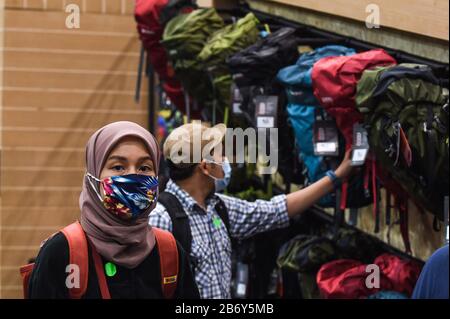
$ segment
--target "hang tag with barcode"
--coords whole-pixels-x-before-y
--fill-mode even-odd
[[[366,159],[370,148],[368,138],[368,133],[366,129],[360,124],[355,124],[353,128],[353,142],[352,149],[351,166],[360,166],[364,165]]]
[[[241,114],[243,113],[241,107],[242,107],[243,99],[242,95],[239,89],[235,83],[233,83],[231,88],[232,106],[232,113],[235,114]]]
[[[314,148],[314,154],[317,156],[339,156],[339,151],[338,132],[334,122],[329,120],[316,120],[314,124],[314,134],[313,138]]]
[[[269,96],[262,95],[254,97],[255,112],[257,127],[260,128],[274,128],[276,125],[277,116],[278,100],[278,96]]]
[[[238,261],[237,266],[236,274],[235,291],[235,297],[241,299],[245,299],[247,296],[247,290],[249,278],[249,269],[248,265]]]

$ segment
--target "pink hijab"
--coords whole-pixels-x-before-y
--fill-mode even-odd
[[[99,254],[108,260],[126,268],[132,269],[138,266],[150,253],[155,245],[155,237],[148,220],[148,216],[155,206],[156,202],[144,213],[135,220],[129,221],[122,220],[107,211],[87,181],[87,177],[84,177],[83,186],[79,201],[81,212],[81,224],[88,238],[97,250]],[[86,166],[87,172],[98,178],[105,163],[111,151],[122,138],[132,136],[140,138],[146,146],[153,161],[156,174],[158,174],[160,158],[160,150],[155,137],[144,128],[133,122],[122,121],[109,124],[100,129],[92,135],[87,144],[86,151]]]

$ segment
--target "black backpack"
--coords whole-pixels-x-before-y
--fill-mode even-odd
[[[260,40],[255,44],[244,49],[230,57],[227,62],[233,76],[234,81],[240,89],[253,86],[260,86],[264,87],[271,84],[272,81],[276,76],[279,70],[284,67],[295,63],[299,56],[298,46],[299,40],[296,34],[296,30],[292,28],[286,27],[280,29],[264,38]]]
[[[287,115],[284,107],[285,103],[284,89],[276,82],[276,76],[279,70],[288,65],[295,63],[299,56],[298,45],[300,40],[294,28],[284,27],[270,34],[253,45],[235,54],[228,59],[227,63],[233,76],[233,80],[240,93],[242,100],[241,106],[240,106],[245,123],[240,126],[244,129],[248,126],[255,127],[255,103],[254,98],[261,95],[271,95],[278,96],[278,110],[276,127],[278,128],[279,139],[278,162],[278,172],[282,175],[288,191],[291,183],[299,184],[303,184],[303,168],[299,162],[297,154],[293,146],[294,134],[287,120]]]
[[[172,229],[172,233],[176,239],[188,254],[191,252],[192,236],[188,216],[180,202],[176,196],[168,192],[163,192],[159,193],[158,202],[160,203],[165,207],[171,219],[173,227]],[[223,201],[219,199],[219,200],[215,207],[216,211],[223,222],[227,230],[228,234],[231,240],[230,231],[230,223],[229,218],[228,211]]]

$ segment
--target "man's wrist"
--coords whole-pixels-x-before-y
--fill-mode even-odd
[[[341,179],[338,174],[340,172],[336,171],[337,172],[330,170],[326,172],[326,176],[328,176],[332,182],[335,188],[336,188],[340,187],[341,183]]]
[[[338,179],[342,179],[342,174],[343,176],[341,169],[338,167],[334,172],[336,176]]]

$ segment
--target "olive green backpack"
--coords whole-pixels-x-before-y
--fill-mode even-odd
[[[365,71],[358,85],[356,99],[357,107],[364,117],[364,122],[369,132],[370,146],[380,167],[386,170],[387,175],[401,185],[413,201],[422,209],[430,211],[442,221],[444,208],[444,197],[448,196],[449,190],[448,92],[439,85],[439,81],[428,66],[413,64],[401,64],[396,66],[386,67],[381,67]]]
[[[259,31],[258,29],[259,21],[252,12],[234,23],[226,26],[211,36],[198,56],[198,61],[206,69],[213,88],[213,102],[211,116],[213,122],[227,122],[229,105],[230,107],[232,77],[226,61],[230,57],[236,53],[256,43],[259,38]]]
[[[225,26],[224,22],[215,9],[199,9],[187,14],[182,14],[174,18],[167,23],[163,34],[163,38],[161,42],[167,51],[171,62],[175,71],[176,76],[182,84],[184,89],[188,92],[191,98],[199,104],[198,108],[204,108],[205,104],[213,100],[213,88],[204,66],[197,58],[199,54],[203,49],[209,38],[216,32]]]
[[[229,105],[232,79],[225,60],[231,55],[255,43],[258,39],[259,33],[257,27],[259,21],[252,13],[232,24],[225,26],[224,22],[215,9],[200,9],[187,14],[180,15],[169,21],[165,29],[162,42],[168,53],[178,79],[182,82],[183,86],[198,107],[203,110],[206,118],[215,122],[224,121],[225,110]]]

